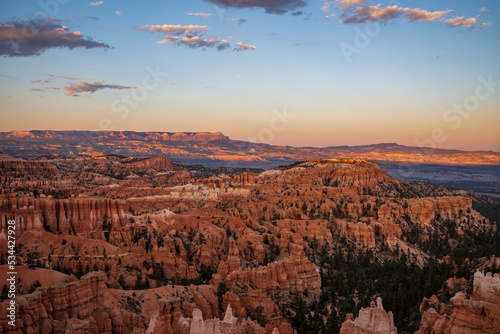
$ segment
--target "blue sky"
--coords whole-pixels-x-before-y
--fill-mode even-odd
[[[493,0],[469,1],[398,1],[343,0],[333,1],[278,0],[102,1],[68,1],[64,0],[28,1],[0,0],[0,131],[42,129],[169,131],[220,131],[235,139],[299,146],[355,145],[384,142],[470,149],[500,150],[500,86],[484,86],[484,82],[500,82],[500,2]],[[37,28],[36,32],[14,45],[11,38],[26,32],[26,27]],[[157,85],[144,89],[154,70],[163,73]],[[277,126],[273,120],[279,113],[292,115]],[[172,41],[159,44],[167,35]],[[475,96],[477,89],[482,93],[480,99]]]

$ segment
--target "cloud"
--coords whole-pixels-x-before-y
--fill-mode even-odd
[[[59,78],[73,80],[83,80],[82,78],[74,77],[65,76],[49,74],[46,74],[46,76],[48,76],[52,78]]]
[[[219,45],[218,44],[217,50],[221,51],[230,47],[230,45],[226,39],[223,39]]]
[[[201,13],[184,13],[184,15],[193,16],[201,17],[205,18],[205,19],[210,17],[213,14]]]
[[[341,23],[346,24],[350,24],[374,22],[380,22],[384,23],[401,17],[405,17],[410,21],[433,21],[442,19],[445,14],[451,12],[451,10],[431,12],[417,8],[404,8],[396,6],[391,6],[380,8],[380,4],[375,6],[359,7],[352,13],[343,13],[342,16]]]
[[[486,9],[486,7],[482,7],[479,11],[481,13],[485,12],[489,12],[491,10]]]
[[[119,16],[123,15],[122,14],[122,12],[120,11],[115,11],[115,14]]]
[[[97,2],[92,2],[87,5],[89,6],[101,6],[103,3],[103,1],[99,1]]]
[[[0,78],[13,78],[11,77],[6,75],[0,74]]]
[[[470,27],[477,22],[476,18],[472,18],[464,19],[464,16],[460,16],[462,17],[457,17],[450,19],[444,20],[448,25],[448,26],[452,28],[455,27]]]
[[[321,7],[321,10],[325,12],[328,12],[330,10],[331,6],[335,4],[335,1],[329,2],[325,1],[323,4],[323,7]]]
[[[203,33],[208,31],[208,26],[192,25],[147,25],[138,27],[134,29],[145,31],[149,29],[150,32],[157,32],[170,33],[178,35],[187,34]]]
[[[246,19],[236,18],[235,18],[230,20],[233,22],[236,22],[241,25],[242,24],[248,21]]]
[[[335,4],[335,5],[338,9],[345,10],[358,6],[363,5],[366,3],[366,0],[336,0],[332,2],[330,4]]]
[[[264,9],[268,13],[279,14],[283,14],[290,11],[295,11],[300,8],[305,6],[308,2],[305,0],[204,0],[217,5],[226,8],[230,7],[237,8],[260,8]]]
[[[202,88],[204,88],[208,90],[212,88],[209,86],[203,85]]]
[[[86,38],[79,32],[70,32],[68,28],[59,24],[59,20],[52,18],[44,20],[35,20],[23,22],[11,22],[0,24],[0,56],[13,57],[21,57],[36,56],[40,55],[47,50],[53,48],[64,48],[73,49],[82,47],[87,49],[98,48],[107,49],[111,47],[105,43],[95,41],[90,38]]]
[[[193,35],[189,35],[184,37],[180,40],[180,43],[192,48],[214,47],[218,45],[218,39],[217,37],[213,37],[207,40],[208,39],[203,39],[198,36]]]
[[[297,11],[293,13],[292,12],[292,16],[299,16],[305,14],[301,11]]]
[[[99,90],[106,89],[134,89],[139,87],[133,86],[127,86],[111,84],[106,84],[101,81],[93,81],[91,82],[81,81],[74,84],[61,87],[66,90],[65,94],[71,96],[80,96],[77,94],[86,93],[93,93]]]
[[[244,43],[242,42],[238,42],[235,47],[234,51],[241,51],[252,50],[256,50],[256,47],[251,45],[244,45]]]
[[[32,83],[46,83],[50,81],[58,80],[61,82],[61,86],[54,86],[46,87],[42,89],[38,88],[29,88],[29,91],[37,91],[60,90],[65,90],[65,94],[69,96],[78,96],[82,93],[93,93],[99,90],[106,89],[134,89],[139,87],[133,86],[128,86],[113,84],[108,84],[101,80],[89,79],[83,79],[75,77],[55,75],[51,74],[45,74],[48,78],[33,80]]]
[[[52,80],[54,79],[51,78],[47,78],[43,79],[39,79],[31,81],[31,83],[47,83]]]
[[[180,38],[177,36],[165,36],[162,40],[157,42],[157,44],[164,44],[164,43],[177,41]]]
[[[171,43],[174,45],[179,46],[183,45],[193,49],[200,48],[214,48],[220,51],[230,48],[230,45],[227,39],[223,39],[216,37],[204,38],[203,35],[209,30],[208,26],[192,25],[170,25],[149,25],[139,26],[135,28],[137,30],[155,32],[161,32],[167,34],[164,38],[156,43],[159,44]]]
[[[30,91],[44,91],[42,89],[32,88],[27,89]]]

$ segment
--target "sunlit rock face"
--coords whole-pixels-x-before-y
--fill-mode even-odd
[[[500,333],[500,276],[497,274],[476,272],[473,279],[473,291],[472,296],[468,296],[464,291],[457,292],[448,305],[439,303],[435,297],[433,303],[427,303],[428,310],[423,313],[421,326],[417,334],[457,334],[482,333],[495,334]]]
[[[441,231],[438,237],[450,245],[482,232],[493,232],[495,227],[472,208],[472,201],[464,194],[426,184],[404,182],[391,177],[375,164],[356,159],[314,159],[264,171],[255,170],[207,169],[176,164],[166,157],[134,158],[115,155],[85,154],[76,157],[53,156],[24,163],[9,163],[1,168],[6,181],[0,195],[0,248],[6,250],[9,220],[15,220],[19,249],[18,256],[26,265],[26,273],[30,266],[40,266],[36,273],[52,273],[53,278],[37,281],[36,277],[25,274],[19,287],[23,298],[42,298],[44,309],[23,304],[23,326],[36,330],[46,325],[57,333],[67,331],[133,333],[187,333],[191,332],[293,333],[291,325],[294,314],[289,305],[297,295],[310,305],[319,301],[324,289],[322,278],[342,273],[325,270],[325,263],[332,263],[336,254],[349,256],[348,263],[355,263],[359,254],[372,254],[380,261],[397,261],[404,256],[409,266],[422,266],[431,256],[420,246]],[[346,333],[396,333],[391,310],[384,311],[380,301],[346,320],[341,330]],[[478,284],[476,295],[490,303],[494,295],[490,282]],[[432,316],[443,317],[448,314],[432,314],[430,309],[423,317],[433,328]],[[464,285],[463,280],[450,280],[447,286]],[[58,304],[64,312],[51,313]],[[64,297],[51,300],[55,292]],[[67,282],[53,288],[53,282]],[[128,136],[115,133],[108,136]]]
[[[359,312],[358,316],[355,320],[352,314],[348,314],[346,321],[342,325],[340,332],[340,334],[397,334],[397,330],[395,326],[392,312],[386,312],[383,307],[381,298],[377,298],[377,302],[372,302],[369,308],[362,308]]]

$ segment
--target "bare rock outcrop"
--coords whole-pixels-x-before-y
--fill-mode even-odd
[[[103,302],[105,287],[106,274],[102,272],[93,272],[86,275],[79,281],[68,283],[62,283],[39,288],[32,294],[17,297],[17,318],[16,327],[8,326],[7,310],[8,302],[2,303],[0,313],[0,328],[3,328],[3,333],[17,333],[21,331],[25,333],[100,333],[104,332],[123,333],[129,333],[129,328],[124,320],[131,320],[134,316],[123,317],[118,313],[104,307]],[[144,322],[136,314],[133,323]]]
[[[59,231],[66,234],[87,234],[92,231],[99,229],[105,220],[110,221],[114,227],[121,227],[128,222],[128,217],[124,210],[126,205],[119,201],[103,198],[87,198],[83,197],[63,199],[23,197],[9,196],[0,196],[0,235],[6,233],[6,225],[8,220],[15,219],[16,223],[16,230],[21,234],[28,231],[35,230],[39,231],[44,230],[55,232]]]
[[[397,330],[395,326],[392,312],[386,312],[383,307],[381,298],[377,298],[376,305],[373,301],[369,308],[362,308],[359,312],[359,316],[354,321],[352,314],[348,314],[345,321],[342,325],[340,332],[340,334],[397,334]]]
[[[473,284],[473,293],[472,298],[468,298],[465,292],[461,291],[457,293],[451,299],[451,305],[441,304],[435,298],[425,304],[427,310],[424,310],[420,327],[416,334],[478,334],[482,333],[493,334],[500,334],[500,276],[496,274],[475,272]]]
[[[223,261],[219,267],[218,273],[214,275],[212,280],[215,285],[224,282],[226,286],[231,287],[236,284],[253,284],[260,290],[270,293],[275,292],[278,288],[282,291],[293,292],[291,293],[303,292],[307,289],[310,291],[319,289],[321,285],[321,277],[315,265],[307,259],[303,253],[301,257],[289,258],[271,263],[265,266],[260,266],[257,268],[248,268],[244,270],[236,270],[229,272],[228,268],[232,268]]]

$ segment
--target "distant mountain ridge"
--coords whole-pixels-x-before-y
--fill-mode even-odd
[[[323,148],[282,146],[234,140],[220,132],[145,132],[123,131],[67,131],[33,130],[31,131],[22,131],[0,132],[0,150],[12,156],[24,158],[33,158],[54,155],[68,156],[89,155],[96,156],[113,154],[132,157],[146,157],[165,155],[174,161],[202,164],[208,166],[223,166],[268,168],[313,158],[319,159],[340,158],[355,158],[384,163],[396,163],[400,162],[422,164],[473,165],[500,165],[500,152],[484,151],[466,151],[445,149],[412,147],[391,143],[355,146],[332,146]]]

